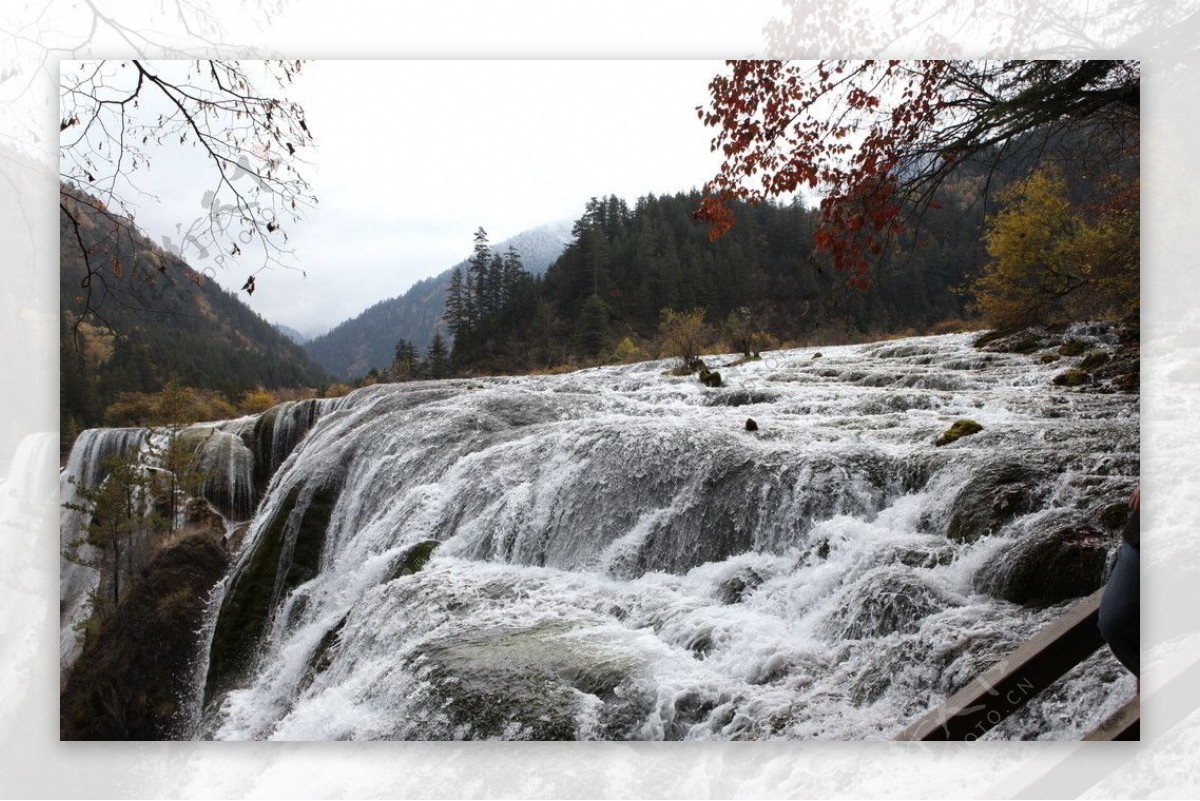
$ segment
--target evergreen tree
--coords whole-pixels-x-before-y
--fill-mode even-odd
[[[472,329],[485,316],[492,311],[488,298],[488,280],[492,257],[486,231],[481,227],[475,232],[473,254],[469,260],[466,285],[472,302],[467,316]]]
[[[456,268],[451,275],[443,317],[451,333],[456,339],[469,334],[471,328],[470,323],[470,304],[469,291],[466,286],[462,272]]]
[[[511,245],[503,256],[502,277],[502,304],[506,305],[511,300],[515,287],[519,280],[528,275],[523,266],[520,255]]]
[[[597,357],[603,350],[607,340],[609,319],[611,315],[609,307],[598,295],[593,294],[585,301],[576,330],[576,338],[583,354],[593,358]]]
[[[486,317],[496,315],[503,307],[507,288],[504,284],[505,273],[503,256],[494,253],[487,267],[484,291],[485,306],[482,316]]]
[[[114,609],[128,589],[121,580],[138,576],[152,545],[152,534],[161,528],[162,522],[155,514],[154,483],[151,476],[138,462],[137,451],[129,455],[111,457],[102,461],[101,467],[106,476],[96,488],[77,488],[76,493],[81,502],[64,505],[89,516],[89,522],[83,536],[70,542],[61,554],[68,560],[99,568],[108,596],[95,600],[109,603]],[[91,547],[98,556],[93,560],[86,556],[85,545]]]
[[[421,365],[415,345],[407,340],[400,339],[395,348],[395,355],[390,370],[390,376],[391,380],[400,382],[412,380],[419,377]]]
[[[451,365],[450,356],[440,332],[435,332],[428,348],[426,359],[426,369],[428,377],[432,379],[448,378],[451,374]]]

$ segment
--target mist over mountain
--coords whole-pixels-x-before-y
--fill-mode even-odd
[[[465,268],[466,259],[437,275],[418,281],[404,294],[376,303],[357,316],[340,324],[325,334],[313,338],[304,344],[307,354],[331,374],[342,379],[360,377],[373,368],[382,369],[391,364],[397,340],[404,339],[424,350],[437,330],[446,331],[442,318],[451,275],[455,269]],[[559,221],[540,226],[493,245],[495,252],[503,253],[511,247],[519,254],[526,271],[539,276],[557,259],[571,239],[572,221]],[[464,240],[464,252],[470,248],[470,242]]]
[[[281,333],[293,342],[302,346],[311,338],[293,328],[283,324],[275,323],[275,328]]]

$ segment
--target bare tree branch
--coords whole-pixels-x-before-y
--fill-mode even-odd
[[[183,232],[179,244],[163,242],[181,257],[205,258],[212,250],[222,255],[218,261],[237,258],[251,242],[258,242],[264,260],[252,272],[275,266],[289,267],[286,229],[317,202],[303,174],[302,151],[314,143],[302,107],[258,88],[266,82],[284,90],[302,69],[301,61],[276,61],[257,64],[212,60],[194,62],[185,68],[178,62],[162,63],[133,59],[124,61],[86,62],[64,66],[60,131],[60,178],[64,187],[79,188],[100,199],[117,224],[132,225],[136,217],[137,197],[147,195],[137,186],[136,175],[167,148],[193,143],[212,166],[212,185],[204,194],[205,213]],[[105,296],[89,296],[84,313],[98,311]],[[89,275],[96,275],[101,267],[85,260]]]

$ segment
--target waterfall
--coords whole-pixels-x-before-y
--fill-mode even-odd
[[[560,376],[493,378],[372,386],[337,401],[282,406],[257,418],[252,437],[261,500],[233,570],[215,592],[206,629],[196,736],[224,739],[884,739],[971,679],[1101,581],[1104,563],[1116,545],[1121,509],[1139,474],[1138,398],[1098,384],[1085,393],[1052,383],[1073,359],[975,349],[976,335],[959,334],[862,345],[785,351],[740,364],[720,358],[725,388],[667,375],[668,362],[591,369]],[[1113,688],[1132,684],[1102,652],[1005,728],[1005,736],[1075,738],[1110,707]],[[933,443],[960,417],[976,421],[983,430],[941,447]],[[1114,345],[1105,329],[1077,328],[1066,334],[1096,351]],[[1056,558],[1081,569],[1047,578]]]
[[[182,457],[175,466],[180,489],[208,500],[228,525],[251,519],[259,499],[259,487],[265,484],[323,413],[337,407],[337,398],[283,403],[261,414],[215,423],[201,423],[178,428],[87,429],[77,437],[60,478],[60,548],[74,557],[60,560],[60,669],[66,671],[78,656],[82,645],[79,628],[91,614],[87,598],[99,588],[101,573],[94,565],[99,556],[93,545],[76,542],[84,536],[90,517],[79,508],[82,490],[98,489],[105,477],[104,461],[137,453],[138,459],[147,469],[164,470],[174,458],[168,452],[176,442]],[[185,525],[183,504],[178,505],[175,526]]]
[[[80,489],[95,490],[105,478],[104,462],[113,457],[122,457],[144,446],[150,437],[150,430],[143,428],[121,428],[117,429],[89,429],[81,432],[75,441],[59,480],[60,508],[60,547],[64,552],[75,551],[77,559],[60,558],[60,670],[66,670],[78,656],[82,643],[78,629],[90,613],[88,598],[97,588],[100,580],[99,570],[89,564],[98,558],[94,548],[87,544],[75,546],[72,541],[81,538],[88,524],[88,515],[76,507],[81,501]]]
[[[207,499],[229,521],[245,521],[251,518],[258,499],[254,481],[255,463],[254,453],[246,443],[255,423],[254,417],[235,421],[209,425],[194,425],[180,433],[193,444],[191,466],[199,481],[198,495]]]
[[[249,439],[255,455],[255,480],[261,487],[265,485],[321,416],[338,406],[342,399],[312,399],[282,403],[264,412],[256,418],[253,428],[249,433]]]

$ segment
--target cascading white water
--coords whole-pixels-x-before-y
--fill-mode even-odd
[[[97,590],[101,579],[96,548],[83,541],[89,520],[80,490],[95,490],[104,481],[106,460],[138,453],[138,461],[147,468],[164,472],[170,464],[180,472],[178,487],[181,494],[192,491],[210,501],[228,525],[250,519],[258,500],[257,484],[265,484],[321,415],[337,406],[339,399],[320,399],[282,403],[263,414],[214,423],[200,423],[175,429],[155,428],[86,429],[77,437],[60,478],[60,549],[72,557],[60,559],[60,670],[65,673],[79,655],[82,644],[79,629],[91,613],[88,597]],[[184,524],[184,504],[177,505],[175,528]],[[180,449],[179,465],[169,453],[174,441]]]
[[[143,428],[119,428],[115,429],[91,429],[81,432],[74,443],[65,468],[60,474],[59,485],[60,501],[60,550],[76,554],[74,559],[60,558],[60,670],[66,670],[78,656],[82,644],[78,627],[90,613],[88,597],[97,588],[100,578],[99,570],[89,564],[98,558],[94,548],[87,544],[76,545],[73,541],[82,537],[88,523],[88,515],[77,507],[81,504],[80,490],[95,490],[104,478],[104,463],[111,458],[124,456],[146,444],[151,430]]]
[[[193,734],[221,739],[465,738],[646,739],[889,738],[1062,611],[1064,603],[1025,606],[995,598],[996,571],[1050,532],[1090,532],[1100,510],[1122,503],[1139,474],[1137,396],[1075,392],[1050,385],[1065,364],[1047,365],[1030,356],[976,351],[965,334],[784,353],[721,370],[727,386],[707,389],[692,377],[666,377],[664,361],[563,375],[386,385],[359,390],[323,414],[271,480],[234,569],[214,596],[202,663],[206,710]],[[1121,699],[1131,682],[1104,652],[999,732],[1005,737],[1076,737]],[[972,489],[999,475],[1011,509],[987,531],[961,534]],[[984,430],[942,448],[932,443],[952,422],[965,416]],[[437,541],[428,564],[416,572],[413,554]],[[1075,335],[1099,347],[1096,332]]]
[[[1118,394],[1077,394],[1050,388],[1058,370],[1026,356],[977,353],[966,335],[872,345],[789,352],[722,371],[728,388],[706,389],[693,378],[664,378],[662,362],[564,375],[384,386],[362,390],[318,424],[272,483],[233,578],[246,577],[273,532],[286,556],[316,488],[335,488],[316,573],[287,583],[271,568],[270,617],[247,675],[217,687],[202,734],[219,738],[859,738],[889,736],[1059,613],[1062,605],[1031,609],[990,597],[976,588],[981,570],[1005,558],[1015,542],[1124,498],[1137,478],[1137,398]],[[1045,469],[1037,506],[976,541],[953,541],[945,536],[954,501],[982,467],[1006,460]],[[1073,736],[1105,712],[1122,674],[1100,653],[1072,686],[1071,717],[1051,725],[1030,711],[1034,736]],[[931,443],[954,419],[970,416],[984,431],[942,449]],[[408,576],[399,567],[414,544],[440,541],[427,568]]]
[[[254,453],[246,442],[256,420],[251,417],[215,424],[198,424],[185,430],[185,435],[194,446],[189,466],[198,478],[198,494],[207,499],[230,521],[244,521],[250,519],[257,501],[257,494],[254,484]]]

